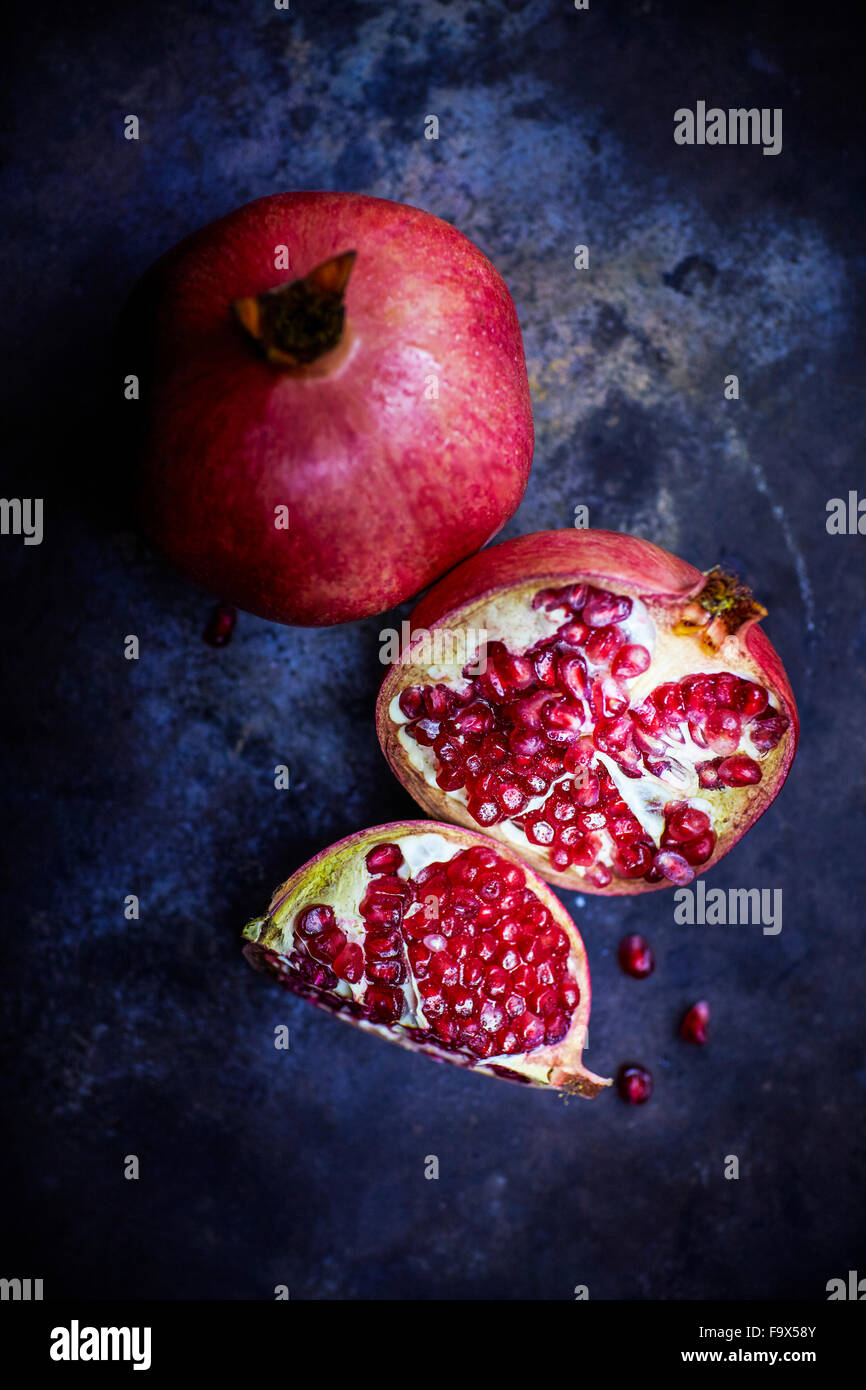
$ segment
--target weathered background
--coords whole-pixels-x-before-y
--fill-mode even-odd
[[[6,214],[6,495],[46,497],[45,543],[0,542],[9,584],[2,721],[8,745],[4,942],[8,1047],[4,1275],[43,1276],[47,1294],[269,1299],[280,1282],[297,1298],[568,1298],[584,1282],[593,1298],[823,1297],[827,1279],[866,1264],[863,1236],[863,828],[864,538],[826,535],[825,501],[863,483],[863,175],[856,39],[831,7],[627,3],[576,13],[569,0],[403,0],[399,3],[169,3],[22,7],[15,31],[2,190]],[[737,568],[771,610],[767,628],[786,661],[803,713],[803,749],[774,809],[710,877],[713,885],[783,888],[784,930],[675,926],[670,894],[625,904],[564,896],[587,941],[595,988],[589,1064],[603,1073],[639,1059],[656,1073],[653,1102],[634,1111],[609,1094],[587,1105],[474,1077],[370,1040],[265,984],[240,958],[238,930],[278,882],[316,850],[359,827],[414,812],[379,753],[372,724],[380,619],[327,632],[283,629],[242,615],[232,645],[216,652],[200,639],[212,603],[136,544],[123,502],[130,464],[111,420],[123,368],[105,346],[124,294],[153,257],[198,225],[265,192],[322,186],[405,199],[455,223],[492,257],[513,290],[525,336],[537,423],[536,461],[525,501],[505,534],[571,525],[575,504],[588,504],[593,524],[643,534],[704,567],[722,559]],[[675,147],[672,112],[697,101],[784,108],[784,149]],[[628,981],[615,964],[619,937],[638,928],[653,940],[659,967],[648,983]],[[712,1043],[700,1052],[675,1037],[681,1010],[702,995],[713,1003]],[[290,764],[294,791],[274,792],[273,766]],[[123,921],[125,894],[141,896],[141,922]],[[274,1051],[273,1028],[290,1024],[292,1051]],[[121,138],[128,112],[143,123],[139,144]],[[126,633],[140,634],[141,660],[122,659]],[[590,271],[572,269],[573,246],[590,245]],[[123,1181],[124,1155],[140,1156],[141,1180]],[[740,402],[723,400],[726,373],[739,374]],[[726,1154],[740,1156],[740,1181],[722,1179]],[[439,142],[422,138],[427,113],[440,116]],[[440,1181],[422,1177],[427,1154],[439,1156]]]

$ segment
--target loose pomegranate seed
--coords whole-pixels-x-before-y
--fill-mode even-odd
[[[621,1098],[630,1104],[636,1105],[646,1103],[652,1094],[653,1086],[653,1079],[651,1073],[645,1068],[634,1064],[621,1066],[616,1079],[617,1089]]]
[[[683,1020],[680,1031],[684,1040],[700,1045],[707,1043],[707,1027],[710,1013],[707,1001],[700,1000],[688,1010]]]
[[[388,875],[395,874],[397,869],[403,864],[403,854],[399,847],[392,843],[381,843],[370,850],[367,854],[365,860],[366,867],[371,873]]]
[[[655,966],[654,957],[650,946],[646,938],[638,934],[631,934],[624,937],[619,945],[618,956],[619,964],[625,973],[637,979],[647,978],[653,971]]]
[[[751,719],[763,713],[768,704],[768,696],[766,690],[755,683],[741,680],[738,684],[734,699],[734,706],[742,714],[745,719]]]
[[[762,777],[762,770],[755,761],[746,755],[734,755],[723,760],[718,769],[718,778],[723,785],[730,787],[738,787],[758,783]]]
[[[226,645],[230,642],[237,620],[237,610],[233,606],[225,604],[219,604],[212,610],[203,634],[205,642],[215,647],[221,647]]]

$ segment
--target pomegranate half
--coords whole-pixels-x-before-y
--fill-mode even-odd
[[[568,889],[608,894],[632,894],[690,881],[729,850],[775,798],[790,768],[799,734],[796,706],[782,663],[757,623],[766,612],[735,579],[716,569],[706,574],[647,541],[607,531],[576,530],[524,536],[491,548],[466,561],[427,594],[411,616],[411,641],[385,677],[377,707],[378,736],[392,768],[418,803],[433,816],[480,829],[513,848],[546,879]]]
[[[266,915],[247,924],[245,953],[250,962],[292,991],[364,1028],[429,1056],[511,1080],[566,1090],[589,1097],[611,1082],[586,1070],[581,1060],[590,1011],[590,977],[584,946],[574,923],[557,898],[511,849],[454,825],[406,821],[365,830],[335,844],[304,865],[274,893]]]
[[[533,428],[522,340],[515,308],[503,280],[482,252],[455,228],[418,208],[348,192],[298,192],[260,198],[190,236],[158,261],[139,285],[125,317],[123,371],[139,375],[144,409],[142,511],[147,532],[179,569],[229,603],[282,623],[321,627],[380,613],[418,592],[497,533],[520,504],[532,462]]]

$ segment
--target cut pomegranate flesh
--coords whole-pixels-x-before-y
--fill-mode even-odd
[[[464,667],[462,685],[406,686],[399,695],[403,737],[428,750],[438,788],[462,800],[470,817],[485,830],[510,822],[519,834],[508,839],[542,853],[553,877],[568,875],[570,884],[604,890],[613,880],[686,885],[715,854],[719,832],[717,808],[723,823],[732,813],[719,799],[762,782],[762,765],[784,737],[791,721],[771,704],[771,692],[755,681],[726,670],[699,670],[652,685],[653,625],[642,605],[625,596],[584,584],[539,590],[526,608],[543,610],[559,626],[521,652],[498,640],[488,642],[479,674],[475,662]],[[631,693],[640,680],[639,699]]]
[[[450,1054],[464,1065],[487,1065],[526,1080],[594,1094],[604,1082],[579,1066],[589,1005],[589,979],[582,943],[566,913],[544,884],[513,856],[452,827],[432,827],[435,838],[424,824],[416,830],[426,841],[420,863],[396,841],[380,839],[371,846],[359,835],[346,891],[333,870],[314,882],[328,885],[331,901],[309,901],[306,891],[293,909],[290,894],[280,890],[273,901],[286,915],[283,923],[269,917],[250,924],[244,935],[255,944],[253,962],[279,975],[286,986],[434,1055]],[[544,1049],[541,1062],[526,1058]]]

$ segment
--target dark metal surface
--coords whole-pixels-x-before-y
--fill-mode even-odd
[[[578,12],[567,2],[316,4],[292,0],[291,10],[219,2],[22,9],[15,35],[11,133],[6,142],[8,402],[6,495],[46,498],[44,544],[0,537],[8,589],[3,724],[7,741],[3,1021],[11,1056],[4,1151],[11,1217],[1,1274],[44,1277],[46,1295],[267,1298],[283,1283],[295,1298],[570,1298],[579,1283],[595,1298],[824,1297],[825,1281],[863,1264],[863,829],[864,537],[827,535],[825,502],[866,483],[863,466],[863,195],[859,102],[848,67],[857,45],[833,11],[633,3]],[[510,283],[524,330],[537,422],[536,462],[525,500],[505,535],[571,525],[575,506],[588,505],[591,524],[643,534],[705,568],[723,559],[755,588],[801,704],[804,740],[788,784],[772,810],[710,877],[713,886],[782,888],[784,928],[676,926],[669,893],[626,904],[565,896],[587,941],[595,994],[587,1064],[607,1075],[628,1059],[652,1068],[657,1090],[646,1108],[628,1109],[612,1093],[584,1104],[471,1076],[366,1038],[269,986],[242,962],[237,933],[281,879],[319,848],[359,827],[414,813],[379,752],[372,723],[382,619],[330,631],[290,631],[241,615],[232,644],[216,652],[200,639],[212,604],[137,545],[123,507],[128,465],[110,413],[124,370],[105,345],[125,293],[150,260],[188,231],[250,198],[280,189],[353,188],[413,203],[453,221],[487,252]],[[783,152],[674,145],[673,112],[697,102],[784,109]],[[629,929],[649,935],[659,964],[647,983],[620,974],[615,946]],[[675,1036],[682,1009],[703,995],[713,1006],[711,1045],[690,1049]],[[274,791],[275,764],[290,765],[293,790]],[[122,139],[125,114],[140,116],[141,140]],[[124,921],[125,895],[140,896],[141,921]],[[291,1051],[274,1050],[274,1027],[290,1025]],[[140,636],[140,660],[123,660],[125,634]],[[576,244],[589,245],[590,270],[572,268]],[[739,375],[740,400],[723,399],[726,374]],[[426,115],[439,115],[439,142],[423,139]],[[424,1180],[425,1156],[439,1156],[439,1181]],[[137,1183],[122,1176],[128,1154],[141,1160]],[[740,1157],[739,1181],[722,1176],[730,1154]]]

